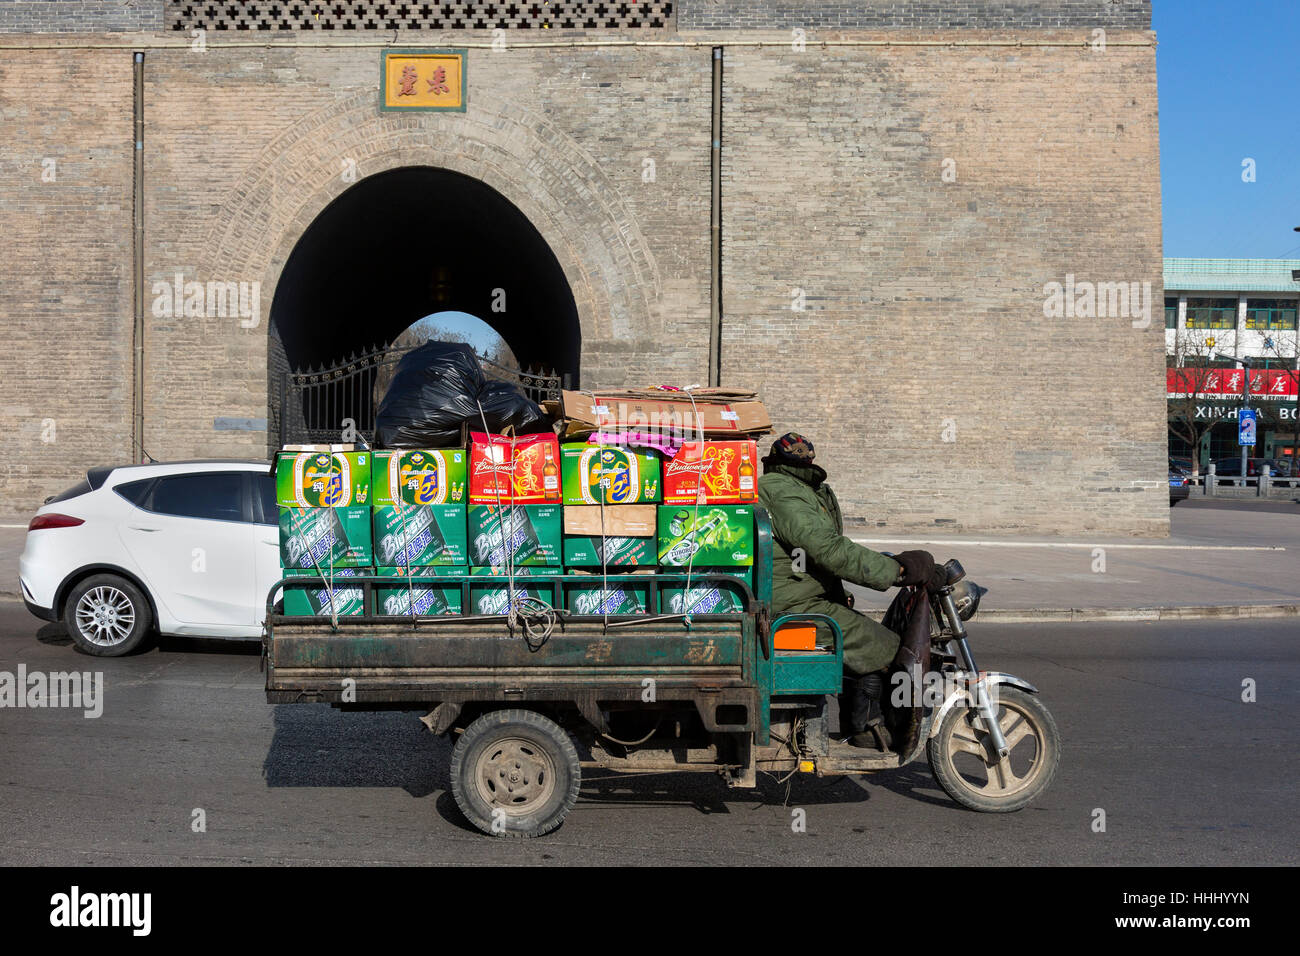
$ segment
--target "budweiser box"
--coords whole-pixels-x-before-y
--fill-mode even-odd
[[[471,582],[470,596],[472,613],[488,615],[503,615],[508,612],[510,594],[505,570],[483,567],[475,567],[470,569],[471,576],[486,578],[483,582]],[[524,598],[533,598],[551,606],[553,597],[550,583],[530,582],[527,578],[538,575],[560,574],[560,568],[536,567],[520,567],[515,570],[514,596],[517,607]]]
[[[562,565],[562,505],[517,505],[498,508],[494,505],[469,505],[468,510],[468,528],[469,564],[477,567],[505,568],[507,553],[512,553],[514,566],[542,565],[557,566]]]
[[[664,504],[679,503],[730,504],[757,502],[757,450],[755,441],[695,441],[682,445],[674,457],[663,464],[663,500]]]
[[[552,434],[527,435],[512,439],[503,436],[471,433],[472,442],[469,451],[469,504],[529,504],[561,501],[560,452],[558,439]]]
[[[284,588],[284,615],[289,616],[331,616],[330,593],[327,585],[315,585],[309,588]],[[334,570],[333,581],[333,608],[341,616],[360,616],[364,610],[364,591],[360,586],[348,588],[346,578],[373,573],[371,568],[343,568]],[[309,570],[285,569],[284,578],[322,577],[329,581],[328,571],[322,576],[314,568]]]
[[[658,455],[638,452],[620,446],[567,443],[560,448],[561,461],[563,503],[567,505],[599,504],[620,505],[658,502],[660,495],[660,468]]]
[[[374,452],[372,465],[373,505],[396,505],[399,491],[403,503],[414,505],[464,504],[467,500],[467,451],[460,449],[447,450],[399,450]]]
[[[675,587],[661,584],[659,589],[660,613],[670,614],[704,614],[741,613],[744,608],[743,594],[738,587],[729,587],[718,582],[697,585],[693,578],[697,575],[720,574],[742,581],[748,585],[752,585],[752,573],[749,568],[739,569],[734,567],[716,568],[703,568],[695,565],[692,569],[692,579],[689,593],[685,588],[685,582]]]
[[[276,457],[276,487],[277,505],[281,508],[321,508],[369,505],[371,501],[371,452],[350,452],[302,451],[296,452],[280,452]]]
[[[431,505],[375,506],[373,510],[373,532],[375,563],[381,567],[391,567],[469,564],[466,528],[467,506],[460,504]]]
[[[614,567],[654,566],[657,562],[656,544],[654,537],[632,537],[611,535],[603,536],[587,536],[565,535],[563,545],[564,566],[569,567],[602,567]]]
[[[752,565],[754,556],[754,534],[753,511],[752,506],[718,505],[696,507],[692,505],[663,505],[658,508],[658,524],[657,547],[659,564],[665,569],[685,568],[689,563],[694,567],[727,567]]]
[[[572,578],[566,585],[566,609],[572,613],[579,615],[629,615],[645,613],[648,605],[649,585],[643,580],[638,580],[636,574],[609,575],[607,579],[599,575],[584,576],[586,582],[579,584],[572,583]]]
[[[362,568],[373,565],[373,556],[370,507],[331,507],[279,508],[280,563],[283,569],[316,570],[317,565],[328,572],[329,566]]]
[[[461,588],[459,581],[443,584],[415,581],[408,584],[406,569],[382,566],[376,570],[377,576],[394,579],[393,584],[375,586],[377,614],[395,616],[411,616],[413,599],[415,616],[460,614],[462,610]],[[411,567],[410,572],[413,577],[430,576],[465,575],[469,569],[464,566]]]

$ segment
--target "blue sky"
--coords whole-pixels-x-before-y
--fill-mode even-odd
[[[1300,0],[1154,0],[1153,24],[1159,40],[1158,67],[1165,256],[1300,259],[1300,195]],[[1242,163],[1247,157],[1256,160],[1256,182],[1242,182]]]

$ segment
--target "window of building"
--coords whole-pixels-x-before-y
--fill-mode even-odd
[[[1178,304],[1179,301],[1177,297],[1166,297],[1164,301],[1164,306],[1166,329],[1177,329]]]
[[[1238,300],[1233,298],[1203,298],[1201,299],[1188,299],[1187,310],[1186,329],[1235,329],[1237,322]]]
[[[1248,299],[1246,318],[1246,328],[1257,330],[1295,330],[1297,326],[1297,304],[1295,300],[1266,299],[1252,299]]]

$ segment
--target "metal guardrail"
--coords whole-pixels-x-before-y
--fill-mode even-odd
[[[1212,464],[1206,471],[1200,475],[1187,477],[1187,485],[1198,490],[1202,497],[1214,497],[1220,495],[1227,497],[1241,497],[1248,496],[1242,493],[1249,489],[1254,489],[1255,497],[1273,497],[1275,492],[1280,497],[1296,493],[1300,488],[1300,477],[1277,477],[1270,474],[1267,465],[1263,468],[1261,474],[1255,476],[1219,475]]]

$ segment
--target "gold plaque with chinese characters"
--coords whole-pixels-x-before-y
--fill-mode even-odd
[[[388,111],[466,111],[466,50],[441,49],[437,50],[384,50],[381,56],[381,109]]]

